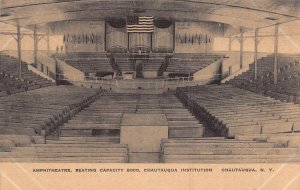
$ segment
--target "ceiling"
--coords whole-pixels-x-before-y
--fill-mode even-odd
[[[250,29],[267,26],[287,21],[300,19],[300,0],[130,0],[132,1],[124,0],[1,0],[0,13],[0,22],[9,24],[18,25],[30,28],[34,25],[38,25],[41,28],[46,27],[48,23],[70,20],[103,20],[108,17],[125,17],[129,15],[144,15],[165,18],[170,18],[177,21],[207,21],[227,24],[237,28],[241,28]]]

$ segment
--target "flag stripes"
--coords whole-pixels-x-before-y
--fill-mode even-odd
[[[154,30],[154,20],[153,16],[128,16],[127,19],[127,32],[134,32],[138,33],[145,32],[153,32]]]

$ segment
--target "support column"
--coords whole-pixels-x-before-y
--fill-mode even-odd
[[[240,70],[243,66],[243,46],[244,40],[243,35],[243,31],[241,31],[240,38]]]
[[[173,30],[173,53],[175,53],[176,41],[176,23],[174,20],[173,25],[174,25]]]
[[[47,54],[50,55],[50,35],[49,32],[50,34],[49,28],[48,26],[47,35]],[[65,49],[66,49],[66,48],[65,47]]]
[[[37,30],[37,27],[35,24],[34,29],[34,62],[37,66],[38,61],[37,60],[38,44]]]
[[[153,37],[153,33],[150,33],[151,37],[150,35],[150,53],[154,52],[153,51],[153,45],[152,41]]]
[[[131,33],[127,32],[127,53],[129,53],[130,49],[130,34]]]
[[[104,28],[104,51],[107,52],[107,23],[105,20],[104,23],[105,21],[104,25],[105,23]]]
[[[275,24],[275,29],[274,44],[274,84],[277,84],[278,80],[277,78],[278,76],[278,30],[279,24],[277,24],[279,23]]]
[[[21,80],[22,76],[22,65],[21,50],[21,34],[20,27],[18,24],[17,29],[17,45],[18,53],[19,69],[19,77]]]
[[[256,28],[255,31],[255,40],[254,38],[255,43],[254,56],[254,66],[255,80],[257,80],[257,67],[258,53],[258,28]]]
[[[231,37],[227,38],[229,39],[229,44],[228,51],[231,52],[232,48],[232,38]]]

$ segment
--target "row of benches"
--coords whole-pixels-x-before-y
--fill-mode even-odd
[[[1,53],[0,54],[0,72],[1,74],[17,80],[21,80],[21,81],[29,84],[38,85],[41,87],[45,87],[53,84],[52,83],[52,82],[48,80],[43,78],[29,70],[28,71],[28,66],[26,63],[22,62],[22,68],[21,79],[17,78],[19,77],[19,67],[19,63],[17,59],[11,56]]]
[[[65,62],[70,65],[82,71],[87,74],[92,73],[111,72],[113,72],[113,70],[110,64],[110,60],[109,59],[105,57],[101,58],[95,58],[92,57],[88,58],[83,58],[69,59],[65,59]]]
[[[159,114],[165,114],[169,124],[169,137],[201,137],[204,131],[202,126],[195,117],[190,114],[183,106],[174,95],[169,94],[159,95],[155,95],[111,94],[104,95],[95,102],[78,114],[61,128],[61,136],[91,136],[96,134],[99,135],[114,135],[119,136],[120,132],[120,125],[122,117],[124,113]]]
[[[228,81],[227,83],[237,87],[251,91],[260,94],[272,97],[284,101],[300,103],[300,93],[299,89],[300,85],[300,65],[298,57],[281,57],[279,60],[278,79],[278,83],[274,84],[273,66],[272,57],[266,57],[261,59],[258,63],[258,79],[254,81],[254,68],[252,63],[250,66],[250,70],[236,77],[232,80]]]
[[[20,93],[4,97],[0,97],[0,133],[3,135],[13,135],[44,136],[49,134],[57,129],[59,125],[61,125],[86,106],[95,100],[100,95],[101,91],[93,89],[83,89],[79,87],[65,86],[50,86],[52,87],[42,88],[35,90]],[[9,136],[7,139],[11,139]]]
[[[292,103],[283,103],[281,101],[255,94],[251,92],[225,85],[219,86],[212,85],[212,86],[191,87],[179,88],[177,91],[177,95],[189,108],[198,118],[206,123],[222,136],[233,137],[236,135],[245,134],[267,134],[289,132],[296,132],[300,131],[300,119],[299,121],[300,106]]]
[[[173,73],[187,74],[191,74],[196,72],[206,67],[220,59],[221,59],[222,55],[214,55],[196,54],[174,54],[169,60],[168,67],[166,68],[166,72]],[[187,55],[191,55],[188,58]]]
[[[45,88],[18,94],[7,97],[0,98],[0,118],[1,126],[0,145],[0,162],[64,162],[78,162],[82,163],[87,162],[99,162],[103,163],[107,162],[111,163],[122,162],[128,162],[128,146],[119,144],[119,138],[107,136],[103,137],[76,137],[72,136],[66,137],[61,137],[58,139],[51,137],[45,139],[44,132],[49,134],[62,125],[79,112],[97,99],[102,95],[103,91],[70,86],[58,86]]]
[[[89,163],[93,162],[102,163],[121,163],[128,162],[128,149],[127,145],[123,145],[118,143],[114,138],[108,137],[60,137],[60,140],[46,140],[46,144],[43,142],[37,142],[33,144],[28,144],[20,146],[9,146],[6,142],[6,151],[0,153],[0,162],[57,162],[62,163],[66,162],[77,163]]]
[[[26,82],[24,80],[20,80],[16,78],[3,73],[1,74],[0,72],[0,97],[22,92],[24,92],[30,90],[38,89],[38,88],[50,86],[54,85],[56,84],[47,81],[42,84],[43,85],[34,83]]]
[[[267,163],[300,162],[299,156],[300,128],[300,122],[299,118],[300,110],[300,106],[290,103],[285,103],[240,89],[225,85],[212,85],[208,86],[199,86],[178,88],[176,94],[179,99],[189,108],[206,127],[212,127],[221,137],[185,138],[167,139],[163,139],[161,145],[161,157],[163,162],[170,163]]]
[[[117,73],[133,71],[135,70],[134,66],[135,61],[140,57],[135,57],[129,54],[123,53],[125,54],[113,54],[109,56],[114,59],[109,60],[104,53],[102,58],[101,56],[96,54],[83,54],[83,57],[80,57],[81,54],[71,57],[65,59],[66,62],[72,66],[87,73],[108,72],[116,71]],[[194,73],[202,69],[220,59],[222,55],[213,55],[195,54],[191,59],[185,59],[185,54],[174,54],[174,56],[169,59],[168,65],[162,72],[187,74]],[[155,59],[145,57],[144,62],[144,71],[159,71],[161,66],[165,64],[166,58],[165,54],[163,57],[155,57]],[[115,64],[117,66],[111,66]]]
[[[162,139],[161,152],[162,161],[166,163],[220,163],[224,164],[226,163],[230,164],[237,163],[277,163],[300,162],[300,152],[299,147],[300,133],[294,136],[294,142],[298,142],[296,146],[287,145],[281,142],[269,140],[260,140],[246,135],[237,137],[236,139],[226,139],[221,137],[201,138]]]

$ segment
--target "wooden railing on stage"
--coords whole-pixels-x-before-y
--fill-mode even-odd
[[[72,82],[76,82],[76,84],[80,84],[83,86],[92,87],[93,85],[102,87],[102,85],[106,86],[112,90],[122,89],[126,89],[131,90],[129,89],[152,90],[162,90],[164,91],[172,89],[176,89],[177,87],[197,85],[201,85],[206,84],[208,76],[210,79],[211,77],[213,82],[218,82],[220,78],[220,74],[208,75],[204,75],[196,80],[191,76],[190,77],[170,78],[164,79],[160,79],[130,80],[108,79],[103,78],[99,77],[93,77],[85,76],[83,80],[81,76],[77,77],[76,75],[65,75],[57,74],[57,80],[63,80]]]

